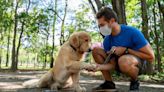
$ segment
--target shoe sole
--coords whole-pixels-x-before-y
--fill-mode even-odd
[[[131,90],[128,92],[139,92],[139,90]]]
[[[118,90],[116,89],[104,89],[100,90],[92,90],[92,92],[118,92]]]

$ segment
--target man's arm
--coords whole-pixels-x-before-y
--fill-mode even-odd
[[[150,45],[151,44],[148,44],[143,47],[138,50],[140,51],[131,50],[133,49],[128,49],[129,54],[131,54],[137,56],[142,59],[144,59],[148,61],[153,62],[155,58],[153,49],[152,48]]]

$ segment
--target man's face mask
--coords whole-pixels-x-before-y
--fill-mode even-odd
[[[107,24],[101,27],[100,28],[100,33],[105,36],[110,35],[111,35],[112,29],[109,27],[108,26]]]

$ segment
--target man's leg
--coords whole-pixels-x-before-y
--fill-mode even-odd
[[[102,63],[104,62],[106,57],[107,57],[107,55],[103,49],[101,48],[95,47],[92,52],[93,57],[96,63],[100,64],[104,64]],[[101,71],[105,80],[110,81],[112,81],[112,78],[110,72],[108,70],[105,70]],[[114,68],[115,66],[115,62],[113,61],[109,62],[113,65]]]
[[[118,59],[118,61],[119,67],[121,72],[128,75],[130,77],[131,77],[132,80],[136,80],[138,76],[139,70],[137,66],[138,66],[139,62],[135,56],[131,55],[124,55],[122,56]]]
[[[115,91],[115,85],[112,81],[112,76],[111,78],[110,70],[104,70],[102,71],[101,71],[105,80],[105,82],[99,86],[95,88],[92,89],[94,90],[108,90]],[[102,48],[97,48],[97,47],[93,49],[92,54],[94,59],[96,63],[100,64],[104,64],[102,63],[106,60],[105,59],[107,56],[105,52]],[[113,59],[108,63],[110,63],[112,68],[111,69],[113,68],[114,70],[115,66],[115,61],[114,63]]]
[[[131,78],[131,81],[130,90],[138,90],[139,88],[139,83],[137,79],[138,78],[139,68],[136,66],[138,66],[140,61],[135,56],[131,55],[127,54],[129,55],[124,55],[119,58],[118,61],[119,68],[121,72],[127,75]]]

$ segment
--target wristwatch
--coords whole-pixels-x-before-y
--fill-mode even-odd
[[[125,51],[125,54],[128,54],[129,53],[128,48],[129,50],[128,46]]]

